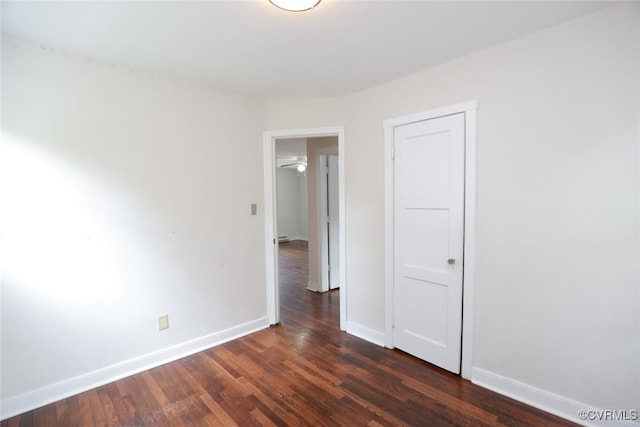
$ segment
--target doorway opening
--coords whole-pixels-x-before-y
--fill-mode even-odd
[[[325,128],[319,129],[268,131],[264,135],[265,205],[265,248],[267,272],[267,306],[270,325],[280,323],[279,256],[280,244],[292,241],[301,242],[308,241],[309,260],[307,289],[321,293],[340,286],[340,329],[344,331],[346,322],[346,283],[344,271],[345,260],[344,193],[344,128]],[[288,198],[278,192],[278,178],[291,194]],[[307,201],[306,218],[303,204],[305,197]],[[330,178],[331,163],[336,170]],[[302,145],[306,147],[306,154],[301,149]],[[307,193],[303,191],[306,182]],[[290,211],[283,211],[287,205]]]

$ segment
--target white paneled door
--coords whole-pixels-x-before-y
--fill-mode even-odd
[[[463,264],[465,167],[465,114],[456,114],[399,126],[394,129],[394,243],[393,346],[454,373],[460,373],[461,357]]]

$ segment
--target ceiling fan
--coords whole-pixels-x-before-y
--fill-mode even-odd
[[[282,165],[279,167],[283,167],[296,166],[297,172],[301,173],[305,171],[307,166],[306,159],[302,157],[299,157],[295,163],[291,163]]]

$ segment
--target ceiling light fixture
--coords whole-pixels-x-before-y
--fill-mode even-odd
[[[300,173],[304,172],[306,170],[306,166],[304,164],[300,163],[297,166],[297,171]]]
[[[287,11],[298,12],[309,10],[317,6],[322,0],[269,0],[273,5],[279,8]]]

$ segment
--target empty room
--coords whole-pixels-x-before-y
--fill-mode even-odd
[[[308,425],[509,426],[640,426],[640,3],[633,1],[370,1],[366,0],[44,1],[1,1],[0,286],[0,424],[4,426]]]

